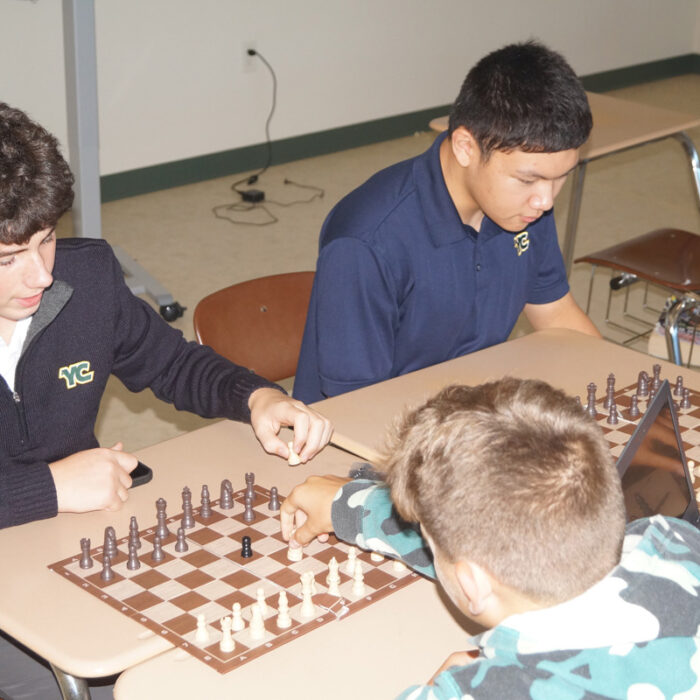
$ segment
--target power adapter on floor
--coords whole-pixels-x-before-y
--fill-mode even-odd
[[[256,203],[264,201],[265,197],[264,191],[256,189],[249,189],[247,190],[239,190],[243,201],[251,203]]]

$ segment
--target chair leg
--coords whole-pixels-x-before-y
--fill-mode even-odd
[[[698,201],[698,205],[700,208],[700,158],[693,142],[687,135],[685,132],[680,132],[673,135],[675,139],[679,141],[685,150],[689,160],[694,181]]]
[[[678,334],[678,326],[681,314],[687,309],[697,307],[700,302],[700,298],[686,294],[679,298],[671,307],[668,311],[666,317],[666,325],[665,329],[668,354],[671,361],[678,365],[683,365]]]

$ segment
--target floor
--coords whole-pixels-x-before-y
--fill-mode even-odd
[[[239,211],[229,209],[238,199],[230,187],[239,178],[232,176],[109,203],[103,206],[103,237],[135,257],[186,309],[184,316],[173,324],[193,339],[192,312],[198,300],[212,291],[243,280],[275,273],[315,268],[318,233],[328,211],[343,196],[381,168],[424,151],[435,137],[428,130],[401,139],[271,167],[255,186],[265,191],[268,210]],[[700,213],[685,154],[677,142],[669,139],[591,162],[588,168],[575,255],[582,255],[659,227],[677,227],[700,233]],[[97,435],[103,446],[122,441],[130,452],[205,425],[207,421],[182,413],[155,399],[150,392],[132,395],[117,380],[111,380],[98,418]],[[658,81],[608,93],[621,98],[700,115],[700,75],[692,75]],[[615,335],[604,323],[608,272],[597,273],[591,316],[606,337]],[[574,297],[585,307],[590,266],[575,265],[570,280]],[[555,208],[558,228],[563,233],[570,193],[568,184],[558,197]],[[59,235],[71,235],[70,215],[59,226]],[[514,329],[514,336],[530,332],[523,320]],[[688,133],[700,149],[700,128]],[[646,351],[646,339],[632,347]],[[655,294],[654,302],[661,305],[665,297]],[[264,224],[271,217],[279,219],[276,223]]]

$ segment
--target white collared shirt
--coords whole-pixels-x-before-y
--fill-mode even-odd
[[[5,380],[11,391],[14,391],[15,375],[17,366],[32,318],[31,316],[16,322],[12,337],[8,345],[0,336],[0,374]]]

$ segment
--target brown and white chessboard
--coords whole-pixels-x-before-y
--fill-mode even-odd
[[[596,402],[597,422],[601,427],[610,445],[612,456],[617,459],[634,432],[647,407],[647,399],[639,399],[639,406],[640,415],[636,418],[630,418],[629,411],[632,396],[637,393],[637,383],[635,383],[615,391],[614,396],[618,411],[618,422],[615,426],[607,424],[608,411],[603,405],[605,398],[605,390]],[[679,427],[687,460],[691,460],[700,466],[700,392],[690,389],[689,396],[691,407],[687,409],[677,408]],[[668,377],[669,381],[673,392],[675,378]],[[680,405],[680,397],[674,396],[675,403]],[[600,386],[605,387],[605,383],[601,382],[597,393],[601,394]],[[696,477],[696,487],[699,481]]]
[[[332,536],[327,543],[313,542],[304,549],[303,559],[295,564],[287,559],[287,544],[280,535],[279,513],[268,510],[270,491],[255,484],[254,522],[246,523],[243,518],[245,489],[234,492],[234,508],[221,510],[219,501],[212,501],[212,516],[203,520],[198,507],[194,509],[195,527],[187,530],[188,552],[175,552],[175,532],[182,519],[182,513],[166,519],[172,534],[163,541],[164,560],[156,563],[151,560],[155,527],[139,531],[142,545],[137,554],[142,566],[136,570],[127,569],[128,536],[117,540],[119,553],[112,563],[114,579],[106,583],[101,580],[102,546],[89,550],[96,564],[89,570],[80,569],[80,554],[52,564],[49,568],[203,661],[219,672],[225,673],[327,623],[338,620],[375,602],[418,579],[417,574],[386,559],[374,562],[368,553],[358,550],[358,560],[363,568],[365,591],[361,597],[352,593],[353,579],[344,569],[350,547]],[[232,634],[236,646],[232,652],[221,652],[218,645],[222,637],[220,619],[231,615],[232,605],[240,602],[247,629]],[[264,638],[253,641],[248,626],[258,587],[264,587],[267,606]],[[301,573],[314,572],[316,590],[313,599],[318,615],[308,620],[301,616]],[[278,597],[281,590],[286,590],[292,625],[281,631],[276,624]],[[328,563],[334,556],[340,565],[340,598],[327,593]],[[205,615],[209,640],[202,646],[195,642],[198,614]],[[251,536],[253,556],[245,559],[240,556],[243,535]]]

